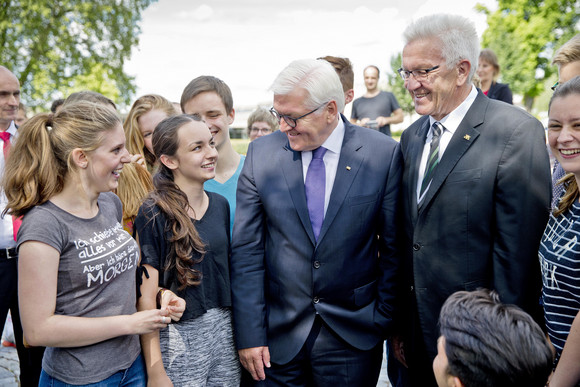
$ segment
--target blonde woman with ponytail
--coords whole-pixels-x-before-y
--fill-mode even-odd
[[[551,150],[566,173],[562,180],[565,190],[551,216],[541,241],[539,255],[543,279],[542,298],[548,336],[555,349],[554,372],[550,379],[549,386],[554,387],[567,386],[571,387],[580,385],[580,302],[580,197],[579,193],[580,171],[580,75],[558,86],[551,99],[549,107],[548,140]]]
[[[6,164],[3,185],[8,199],[7,212],[14,216],[24,216],[17,240],[19,254],[18,273],[20,311],[25,338],[31,346],[47,346],[43,360],[40,386],[87,385],[146,386],[146,380],[138,335],[153,332],[165,327],[170,320],[171,308],[136,311],[135,274],[139,259],[138,245],[121,226],[122,210],[120,200],[110,191],[116,189],[124,166],[130,159],[125,144],[125,135],[118,116],[113,109],[90,102],[77,102],[65,106],[56,114],[38,114],[19,129],[19,137]]]

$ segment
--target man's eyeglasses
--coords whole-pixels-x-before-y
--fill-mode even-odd
[[[295,128],[297,125],[297,121],[313,113],[326,105],[329,102],[327,102],[313,110],[299,117],[295,118],[293,118],[287,115],[282,115],[277,112],[273,107],[270,109],[270,113],[275,117],[278,123],[280,123],[283,118],[286,123],[286,124],[292,128]]]
[[[407,70],[402,69],[404,68],[399,68],[397,71],[402,78],[403,80],[407,80],[412,74],[417,81],[425,80],[430,72],[434,71],[440,67],[441,66],[437,65],[427,69]]]
[[[560,83],[557,81],[551,88],[552,91],[555,91],[556,90]]]

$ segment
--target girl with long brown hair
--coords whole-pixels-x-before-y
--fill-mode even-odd
[[[157,386],[184,385],[195,386],[216,385],[233,386],[239,384],[240,366],[234,345],[231,321],[231,300],[228,262],[230,250],[229,219],[229,206],[227,200],[219,194],[204,191],[203,183],[215,176],[215,167],[218,156],[212,136],[207,125],[194,116],[181,115],[167,118],[158,125],[153,135],[153,148],[159,160],[159,167],[153,179],[155,188],[143,204],[135,221],[136,230],[142,253],[142,262],[149,275],[143,279],[139,309],[150,309],[154,304],[158,286],[170,289],[186,300],[187,306],[180,322],[142,337],[142,344],[150,384]]]

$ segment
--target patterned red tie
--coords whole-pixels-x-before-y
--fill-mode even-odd
[[[0,132],[0,137],[3,141],[3,151],[5,163],[8,157],[10,150],[11,146],[10,139],[10,133],[6,131],[2,132]],[[12,216],[13,228],[13,236],[15,241],[16,241],[17,233],[22,221],[21,218],[19,218]]]

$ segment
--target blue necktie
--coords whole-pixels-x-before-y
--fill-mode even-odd
[[[305,182],[305,188],[308,210],[315,238],[317,241],[321,229],[324,217],[325,191],[325,182],[326,178],[325,173],[325,166],[323,158],[327,150],[326,148],[320,147],[312,151],[312,159],[307,171]]]

